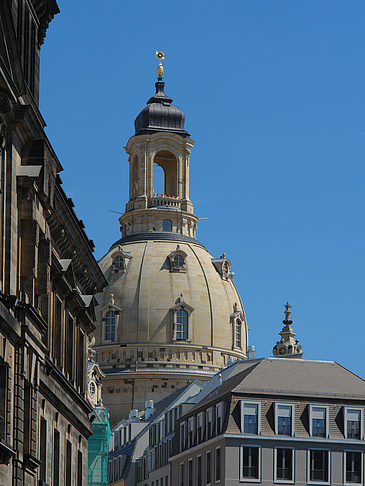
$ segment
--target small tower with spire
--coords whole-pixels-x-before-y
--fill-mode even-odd
[[[279,334],[281,335],[281,339],[276,344],[273,349],[273,355],[276,357],[284,357],[301,358],[303,357],[302,348],[298,340],[295,340],[296,333],[293,330],[292,326],[293,322],[291,319],[291,310],[292,306],[287,302],[284,307],[285,307],[285,319],[281,322],[283,322],[284,326],[282,330]]]

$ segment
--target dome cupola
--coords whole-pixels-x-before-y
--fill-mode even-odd
[[[155,84],[156,89],[156,93],[148,100],[147,104],[139,114],[134,122],[135,126],[135,135],[139,135],[148,133],[152,133],[166,131],[178,134],[184,137],[188,137],[189,135],[184,128],[185,115],[183,111],[172,103],[173,100],[164,93],[164,88],[165,84],[162,80],[158,80]]]
[[[160,59],[165,59],[163,51],[157,51],[156,56],[160,61],[157,70],[158,80],[155,84],[156,92],[148,101],[146,105],[136,118],[134,123],[135,127],[135,135],[139,135],[164,131],[175,133],[188,138],[190,135],[184,128],[185,116],[184,112],[176,106],[172,105],[173,100],[165,94],[164,89],[165,84],[162,80],[163,72],[163,67]]]

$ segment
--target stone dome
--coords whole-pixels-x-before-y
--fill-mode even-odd
[[[183,342],[174,341],[173,330],[173,309],[180,301],[185,303],[191,308],[190,323],[189,347],[213,346],[223,354],[218,364],[223,366],[228,355],[227,350],[233,349],[232,324],[232,315],[239,309],[243,312],[243,307],[238,293],[232,279],[220,274],[220,267],[215,264],[219,259],[215,259],[201,244],[164,240],[145,240],[113,245],[107,254],[100,260],[100,265],[110,284],[105,299],[106,303],[112,293],[115,306],[120,308],[121,317],[115,340],[121,343],[146,343],[162,346],[182,346]],[[184,256],[185,266],[184,271],[172,272],[170,258],[176,252]],[[115,272],[112,259],[119,255],[127,255],[124,269],[120,272]],[[238,356],[246,353],[246,336],[243,336],[242,351],[232,353]],[[230,262],[223,257],[222,261]]]
[[[135,135],[139,135],[147,133],[152,133],[160,131],[168,131],[171,133],[176,133],[185,137],[190,135],[184,130],[185,115],[183,111],[176,106],[172,105],[173,100],[164,93],[165,82],[160,81],[155,82],[156,94],[148,100],[147,104],[139,114],[135,121]]]

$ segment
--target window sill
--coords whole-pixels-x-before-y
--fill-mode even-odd
[[[276,479],[275,479],[274,482],[276,484],[295,484],[295,481],[293,480]]]
[[[240,478],[240,482],[244,482],[249,483],[253,482],[256,483],[260,483],[261,481],[261,479],[247,478]]]

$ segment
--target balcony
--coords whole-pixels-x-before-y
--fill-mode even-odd
[[[173,208],[180,209],[181,205],[181,199],[177,197],[169,196],[161,194],[155,194],[154,196],[149,198],[148,207],[151,208],[155,207],[168,208]]]

